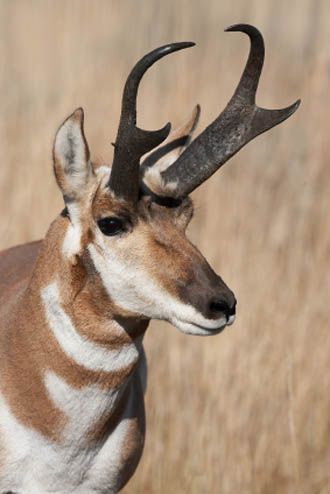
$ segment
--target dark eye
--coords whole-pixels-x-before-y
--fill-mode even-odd
[[[124,226],[122,220],[116,217],[106,217],[101,219],[97,222],[98,226],[103,234],[108,236],[112,236],[116,235],[120,233],[124,230]]]

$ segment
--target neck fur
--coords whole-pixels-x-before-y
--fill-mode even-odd
[[[113,413],[118,411],[142,352],[142,339],[149,321],[126,317],[114,310],[110,300],[106,299],[100,282],[96,283],[95,273],[87,273],[85,264],[80,259],[75,265],[63,258],[61,247],[68,222],[67,218],[58,218],[52,225],[44,241],[29,285],[23,297],[17,317],[20,322],[14,340],[20,341],[17,351],[24,345],[25,359],[18,359],[19,365],[25,367],[15,371],[30,378],[29,386],[24,380],[18,388],[36,388],[29,396],[20,395],[25,403],[22,408],[30,425],[38,428],[42,433],[57,439],[61,429],[62,440],[67,436],[72,443],[73,436],[82,439],[89,434],[98,435]]]

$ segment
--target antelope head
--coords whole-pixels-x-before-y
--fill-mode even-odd
[[[54,167],[57,181],[65,199],[68,223],[61,251],[73,265],[82,264],[89,280],[97,286],[102,286],[104,307],[112,316],[167,320],[185,333],[204,335],[216,334],[234,321],[236,301],[233,293],[211,267],[195,246],[186,238],[185,230],[193,215],[193,207],[189,194],[207,179],[241,148],[252,139],[283,121],[293,114],[299,105],[299,101],[284,109],[266,110],[255,105],[255,96],[264,59],[264,45],[262,36],[257,29],[249,25],[240,24],[230,27],[227,31],[240,31],[248,35],[251,43],[249,56],[239,84],[224,111],[191,143],[191,135],[198,121],[199,107],[195,109],[189,122],[171,133],[169,124],[157,131],[141,130],[136,124],[136,102],[139,84],[143,75],[150,66],[165,55],[192,46],[190,42],[173,43],[156,49],[143,57],[134,67],[127,79],[123,93],[121,116],[116,140],[112,167],[97,167],[91,163],[89,151],[83,128],[83,110],[78,108],[59,128],[54,142]]]

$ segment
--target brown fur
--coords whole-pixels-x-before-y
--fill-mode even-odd
[[[118,386],[134,371],[135,363],[116,373],[94,372],[81,367],[66,356],[48,329],[43,308],[40,304],[40,288],[45,286],[53,279],[55,272],[61,281],[61,297],[63,307],[80,333],[91,341],[113,348],[129,343],[144,333],[149,320],[140,319],[126,311],[115,306],[107,295],[85,248],[93,238],[93,217],[115,214],[126,219],[128,225],[135,224],[134,235],[127,237],[127,250],[136,262],[140,262],[149,276],[175,296],[180,292],[180,287],[190,286],[195,276],[195,269],[206,262],[199,252],[185,239],[185,228],[192,215],[192,203],[188,200],[178,208],[172,210],[155,204],[146,199],[140,202],[138,212],[133,212],[119,201],[114,200],[109,192],[98,188],[93,201],[92,214],[85,215],[82,223],[81,252],[74,263],[63,259],[61,247],[70,219],[60,216],[52,225],[44,241],[3,255],[7,269],[6,281],[17,284],[17,291],[12,293],[10,299],[19,307],[10,317],[2,312],[0,321],[4,329],[1,335],[0,347],[2,352],[1,367],[4,377],[2,385],[11,410],[22,423],[34,428],[49,438],[57,439],[65,421],[64,417],[47,396],[43,381],[44,370],[50,370],[77,389],[95,382],[105,390]],[[37,251],[39,255],[31,277],[31,268],[23,268],[22,275],[26,277],[30,276],[29,285],[26,280],[21,281],[17,275],[11,275],[11,255],[14,263],[17,256],[22,263],[23,252],[30,254],[30,262],[34,261]],[[115,318],[126,328],[126,334],[116,331]],[[109,332],[109,322],[114,319],[113,328]],[[5,342],[9,337],[11,342],[8,350]],[[157,259],[157,263],[149,262]]]
[[[39,431],[46,436],[54,440],[58,438],[65,419],[48,398],[43,381],[44,371],[51,370],[71,386],[78,388],[94,383],[105,389],[116,387],[133,372],[134,365],[115,373],[94,372],[81,367],[65,355],[48,329],[39,295],[40,287],[47,285],[53,273],[60,273],[60,279],[72,280],[63,287],[64,306],[83,335],[96,342],[113,347],[129,342],[143,334],[147,326],[147,321],[138,322],[126,337],[116,335],[116,330],[109,332],[110,304],[108,313],[103,310],[103,318],[99,309],[101,286],[96,295],[98,302],[93,305],[87,304],[85,300],[92,300],[90,289],[97,289],[94,283],[86,283],[86,273],[81,263],[73,266],[69,262],[65,263],[58,252],[68,222],[66,218],[59,217],[53,224],[44,242],[21,247],[2,254],[3,262],[0,267],[5,266],[8,280],[13,263],[23,262],[23,256],[28,253],[32,262],[39,252],[35,270],[29,284],[26,279],[19,280],[16,273],[16,290],[12,289],[10,301],[18,307],[14,314],[8,315],[8,311],[1,310],[0,321],[2,328],[0,344],[1,359],[0,370],[3,378],[1,385],[12,411],[20,422]],[[31,268],[23,270],[23,276],[31,277]],[[10,337],[10,345],[6,344]]]
[[[117,372],[94,371],[80,365],[65,354],[48,326],[41,291],[56,280],[59,290],[61,307],[81,336],[93,343],[112,349],[120,349],[125,345],[139,346],[150,320],[144,312],[133,312],[125,307],[126,297],[121,298],[123,307],[116,304],[104,287],[100,274],[94,265],[92,246],[105,261],[111,264],[103,251],[111,252],[112,262],[126,269],[133,277],[136,272],[141,273],[171,300],[170,296],[183,305],[190,305],[211,320],[212,314],[206,314],[210,297],[222,291],[229,292],[222,280],[215,274],[201,254],[186,238],[185,230],[194,213],[189,197],[169,208],[152,201],[152,197],[142,197],[136,207],[114,196],[107,185],[108,177],[103,175],[103,170],[94,170],[89,160],[89,151],[83,131],[83,113],[78,109],[60,127],[54,147],[54,168],[57,181],[66,203],[67,214],[59,216],[52,224],[43,242],[12,249],[0,255],[0,280],[2,271],[4,281],[0,285],[0,296],[3,303],[0,312],[0,360],[1,390],[12,413],[21,424],[34,429],[52,441],[61,442],[61,434],[67,422],[66,416],[49,397],[44,381],[45,373],[49,370],[72,388],[80,389],[93,384],[104,390],[118,390],[117,400],[111,410],[102,412],[102,416],[82,440],[91,448],[102,443],[125,417],[129,428],[120,451],[123,473],[118,480],[123,486],[135,469],[143,447],[144,431],[144,407],[142,385],[138,366],[142,351],[134,353],[131,362]],[[119,237],[102,236],[97,221],[106,217],[117,217],[123,222]],[[196,111],[188,126],[183,126],[182,133],[192,128],[197,117]],[[134,298],[141,288],[134,284]],[[125,278],[120,290],[126,291]]]

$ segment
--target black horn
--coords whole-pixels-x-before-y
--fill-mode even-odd
[[[130,202],[134,203],[138,200],[139,182],[139,167],[140,159],[143,155],[157,146],[168,136],[170,129],[169,123],[159,130],[149,131],[141,129],[136,126],[136,103],[139,84],[144,74],[150,66],[163,57],[173,52],[190,47],[195,45],[191,42],[180,42],[170,44],[157,48],[146,55],[134,66],[127,79],[123,92],[121,114],[116,141],[114,145],[114,156],[111,173],[108,185],[114,194]]]
[[[300,99],[287,108],[275,110],[269,110],[258,107],[255,103],[255,97],[264,60],[264,43],[262,35],[255,27],[245,24],[238,24],[227,28],[227,31],[237,31],[245,33],[249,36],[251,44],[249,56],[243,73],[235,92],[225,109],[188,147],[173,164],[161,173],[164,194],[173,197],[183,197],[190,193],[206,180],[242,147],[255,137],[282,122],[295,112],[300,103]]]

